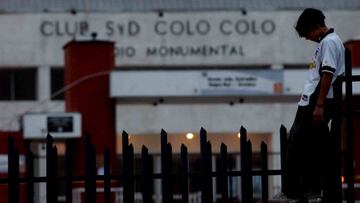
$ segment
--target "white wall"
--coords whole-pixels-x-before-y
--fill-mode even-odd
[[[116,64],[119,66],[124,65],[139,65],[143,66],[160,65],[204,65],[275,64],[306,64],[310,59],[314,44],[299,38],[293,28],[300,11],[280,11],[250,12],[244,15],[236,11],[210,11],[208,12],[174,12],[164,13],[164,17],[159,17],[157,12],[143,13],[120,13],[116,14],[80,13],[75,15],[67,14],[2,14],[0,20],[0,62],[1,66],[8,65],[12,66],[23,65],[50,65],[63,66],[63,45],[73,39],[89,39],[92,32],[98,33],[98,39],[112,40],[116,42],[117,50]],[[360,28],[354,19],[360,19],[360,11],[329,11],[325,13],[328,25],[335,28],[340,37],[345,41],[360,35]],[[179,55],[175,56],[147,55],[146,50],[156,47],[160,49],[162,47],[180,47],[184,49],[191,47],[200,48],[205,46],[219,49],[220,54],[212,55]],[[129,50],[129,46],[131,50],[128,54],[124,54],[124,49]],[[177,30],[185,30],[176,34]],[[171,29],[176,32],[172,34]],[[222,45],[228,47],[223,49]]]
[[[64,103],[63,101],[41,102],[19,101],[13,102],[7,102],[1,101],[0,104],[0,109],[1,113],[0,118],[0,131],[19,131],[21,128],[21,118],[25,113],[34,112],[64,112]]]
[[[154,105],[139,104],[135,105],[127,104],[117,105],[116,112],[117,118],[116,120],[117,132],[124,130],[131,134],[159,134],[162,128],[171,133],[198,132],[202,126],[209,132],[218,133],[237,133],[242,125],[250,132],[256,133],[269,132],[273,134],[274,151],[279,151],[278,140],[279,129],[281,124],[283,124],[290,129],[297,106],[296,103],[283,103],[281,104],[238,104],[233,106],[226,104],[168,104],[153,106]]]

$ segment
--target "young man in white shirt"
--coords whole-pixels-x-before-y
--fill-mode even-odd
[[[328,192],[324,187],[327,182],[328,175],[324,174],[325,170],[329,170],[332,152],[331,141],[328,125],[332,117],[332,113],[334,110],[333,101],[333,86],[334,82],[338,76],[343,74],[345,70],[345,50],[342,42],[333,29],[329,28],[325,25],[325,16],[320,10],[309,8],[304,10],[299,17],[295,28],[299,36],[311,41],[318,43],[309,67],[308,75],[301,98],[298,104],[298,108],[294,122],[289,134],[288,141],[288,148],[286,160],[285,183],[283,186],[283,193],[291,199],[297,199],[293,202],[308,202],[308,199],[314,197],[322,198],[321,202],[338,202],[333,200],[327,200],[323,194]]]

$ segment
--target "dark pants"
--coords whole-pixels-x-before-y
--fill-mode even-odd
[[[325,171],[330,167],[331,157],[331,146],[330,142],[331,138],[328,125],[333,115],[333,104],[332,100],[327,100],[325,106],[324,112],[325,122],[320,123],[314,123],[312,118],[314,107],[311,103],[309,106],[299,106],[297,110],[296,116],[288,137],[288,147],[286,159],[285,184],[283,187],[283,192],[293,198],[300,198],[309,193],[315,193],[320,194],[327,177]]]

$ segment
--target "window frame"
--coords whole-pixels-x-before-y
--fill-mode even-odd
[[[0,70],[0,77],[9,78],[7,82],[8,84],[3,83],[8,86],[4,88],[9,88],[7,96],[6,92],[4,95],[0,90],[0,102],[11,101],[36,101],[38,98],[38,71],[37,67],[22,67],[14,68],[2,67]],[[25,86],[28,89],[24,89]]]

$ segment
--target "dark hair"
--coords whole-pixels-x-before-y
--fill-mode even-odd
[[[310,31],[318,26],[323,27],[325,26],[325,21],[324,23],[325,18],[324,14],[319,10],[311,8],[306,8],[299,17],[296,25],[295,28],[298,33],[300,37],[305,37]]]

